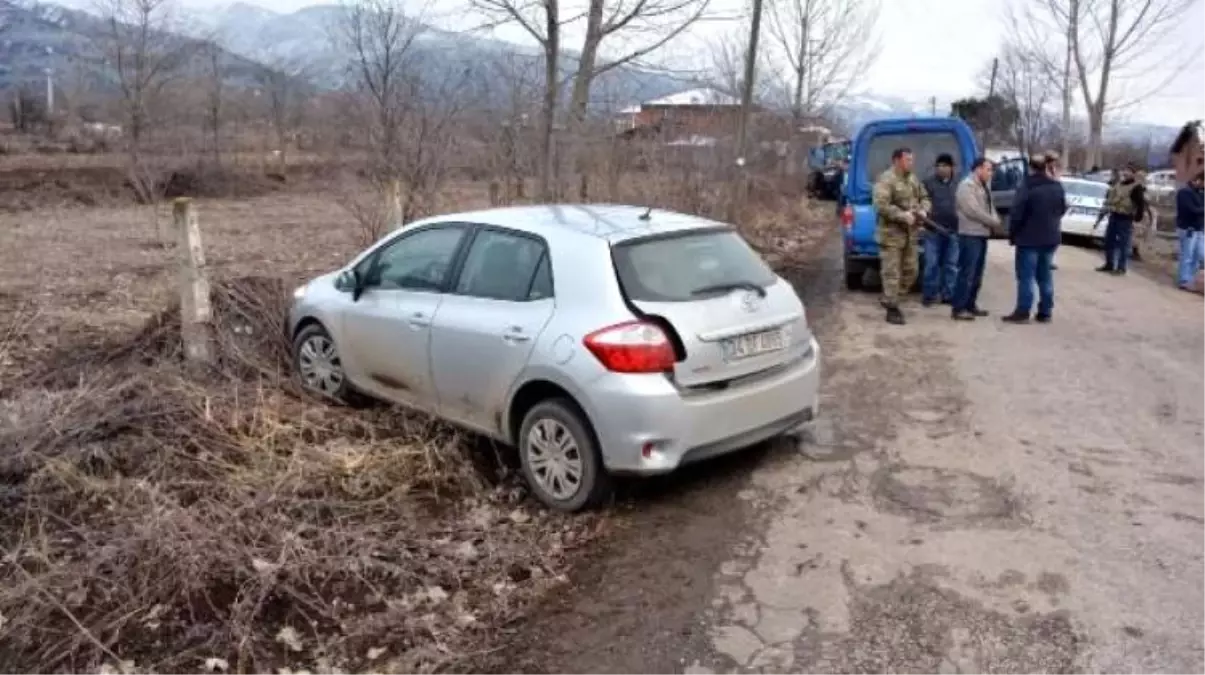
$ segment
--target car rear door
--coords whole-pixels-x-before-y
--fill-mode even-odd
[[[554,297],[549,248],[542,238],[524,232],[494,227],[480,227],[473,237],[458,273],[440,307],[432,328],[431,356],[433,377],[440,415],[489,433],[503,433],[502,420],[507,395],[513,383],[527,363],[537,338],[554,312]]]
[[[627,299],[644,314],[662,318],[670,324],[681,341],[679,359],[674,368],[674,380],[684,388],[718,385],[784,367],[810,348],[811,338],[803,306],[790,284],[777,277],[758,255],[731,228],[708,228],[632,240],[617,244],[612,250],[617,274]]]

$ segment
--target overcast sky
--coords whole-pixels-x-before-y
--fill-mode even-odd
[[[975,93],[979,73],[997,52],[1004,37],[1004,8],[1007,3],[1025,0],[880,0],[883,6],[878,22],[883,47],[879,59],[858,83],[858,89],[869,94],[897,95],[920,101],[934,95],[943,101]],[[1192,58],[1191,63],[1176,79],[1142,104],[1117,113],[1129,120],[1178,126],[1189,119],[1205,118],[1205,60],[1202,56],[1202,38],[1205,27],[1205,0],[1196,0],[1167,41],[1169,49],[1155,55],[1155,59]],[[700,64],[696,52],[719,33],[733,29],[733,23],[710,22],[699,25],[661,57],[675,65]],[[468,0],[406,0],[427,7],[437,23],[449,28],[462,28],[470,21],[466,11]],[[303,0],[244,0],[276,11],[292,11],[316,2]],[[727,15],[741,16],[749,0],[712,0],[712,9]],[[496,36],[511,40],[523,40],[522,32],[514,28],[498,31]],[[189,7],[211,7],[228,1],[186,0]],[[1167,77],[1167,68],[1162,73],[1150,75],[1158,82]],[[1150,82],[1141,88],[1143,92],[1151,90]]]

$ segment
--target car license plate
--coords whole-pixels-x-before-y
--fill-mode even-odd
[[[721,346],[724,361],[734,361],[781,350],[785,347],[784,333],[780,328],[766,331],[744,335],[722,341]]]

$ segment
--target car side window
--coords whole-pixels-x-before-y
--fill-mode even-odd
[[[395,289],[427,291],[441,291],[466,229],[462,226],[439,226],[425,229],[412,234],[404,235],[380,251],[370,259],[364,284],[365,288]]]
[[[535,271],[527,297],[528,300],[538,300],[553,296],[553,283],[548,252],[545,251]]]
[[[532,237],[491,229],[483,229],[476,236],[470,246],[457,282],[455,292],[462,295],[512,301],[523,301],[531,299],[532,284],[547,250],[543,242]],[[551,295],[551,285],[549,280],[547,295]]]

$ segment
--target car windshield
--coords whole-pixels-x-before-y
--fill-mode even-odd
[[[1083,197],[1095,199],[1104,199],[1107,192],[1108,186],[1102,183],[1073,181],[1063,181],[1064,185],[1065,191],[1069,196]]]
[[[736,232],[726,229],[713,229],[623,243],[613,246],[613,257],[619,280],[627,296],[633,301],[667,302],[690,301],[743,288],[765,287],[775,282],[774,274],[762,259]]]
[[[920,132],[885,134],[873,137],[867,147],[867,160],[865,166],[865,177],[868,182],[873,182],[883,172],[891,167],[891,154],[898,148],[905,147],[912,150],[914,158],[914,170],[921,179],[926,178],[933,173],[937,157],[946,152],[957,160],[961,155],[958,139],[954,133],[949,131]],[[966,167],[955,167],[960,174],[965,171]]]

